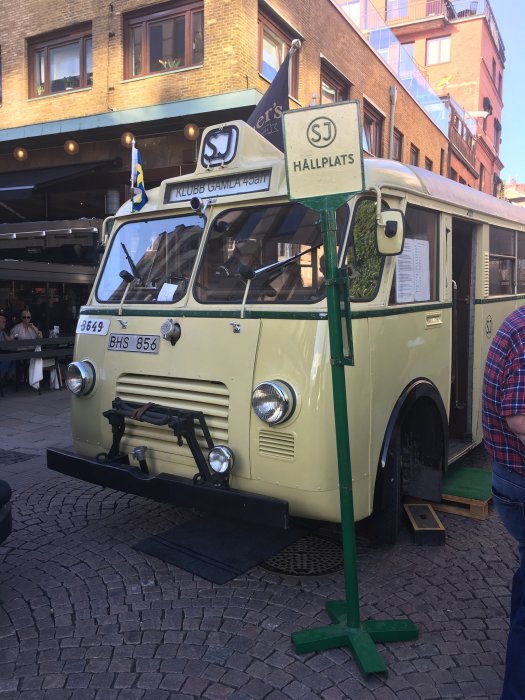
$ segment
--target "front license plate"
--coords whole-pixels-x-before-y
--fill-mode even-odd
[[[155,354],[159,353],[160,336],[152,335],[124,334],[114,333],[109,334],[107,349],[113,351],[120,351],[146,353],[151,353]]]

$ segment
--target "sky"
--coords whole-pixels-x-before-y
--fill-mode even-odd
[[[525,184],[525,23],[525,0],[489,0],[504,45],[506,58],[503,87],[502,138],[500,150],[500,157],[505,166],[501,174],[504,183],[513,178],[520,184]]]

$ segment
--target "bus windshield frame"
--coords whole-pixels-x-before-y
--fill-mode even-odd
[[[95,292],[97,301],[101,303],[120,303],[124,301],[131,304],[146,303],[173,303],[179,301],[187,290],[189,280],[193,270],[205,227],[206,219],[201,213],[189,214],[143,220],[126,221],[114,233]]]

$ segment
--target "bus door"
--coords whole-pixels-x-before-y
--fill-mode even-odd
[[[449,430],[450,440],[449,451],[455,452],[458,446],[457,441],[464,442],[472,437],[472,388],[473,366],[473,309],[475,282],[473,255],[475,225],[470,222],[454,218],[452,222],[452,276],[453,282],[452,333],[452,362]]]

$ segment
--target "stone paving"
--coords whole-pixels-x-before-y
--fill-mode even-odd
[[[517,564],[515,548],[493,511],[485,522],[442,513],[447,535],[445,546],[415,546],[407,529],[394,548],[372,546],[359,528],[357,544],[361,618],[411,618],[419,628],[418,640],[378,646],[389,670],[388,677],[374,676],[365,682],[346,648],[301,655],[295,653],[290,636],[293,631],[328,624],[324,601],[344,597],[343,572],[314,577],[282,575],[257,567],[221,587],[131,548],[134,543],[193,517],[192,512],[103,489],[50,472],[45,465],[46,446],[70,447],[69,393],[44,390],[40,396],[28,389],[15,394],[8,390],[0,402],[0,477],[9,481],[13,489],[13,532],[0,549],[0,699],[121,699],[208,698],[212,700],[286,699],[421,700],[469,698],[497,700],[500,696],[511,576]],[[479,449],[469,460],[484,459]]]

